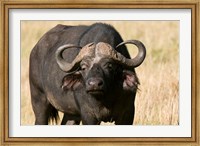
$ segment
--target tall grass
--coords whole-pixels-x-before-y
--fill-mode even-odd
[[[135,106],[135,114],[134,125],[177,125],[179,122],[179,21],[106,21],[104,22],[114,26],[121,35],[124,40],[136,39],[141,41],[145,44],[147,51],[147,56],[143,64],[136,69],[140,82],[139,90],[136,97]],[[44,33],[58,24],[75,25],[85,24],[86,25],[94,23],[94,21],[22,21],[21,24],[21,125],[30,125],[34,124],[34,115],[32,110],[28,76],[29,74],[29,56],[31,50]],[[132,57],[135,55],[135,51],[128,45],[129,51]]]

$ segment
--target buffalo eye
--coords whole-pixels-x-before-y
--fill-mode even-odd
[[[83,71],[87,69],[88,67],[88,65],[86,64],[81,64],[81,70],[83,70]]]
[[[109,62],[105,64],[104,67],[110,70],[114,69],[113,68],[113,64]]]
[[[113,66],[110,62],[107,67],[107,68],[112,69],[113,67]]]

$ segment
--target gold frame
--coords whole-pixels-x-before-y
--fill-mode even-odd
[[[99,143],[99,145],[110,144],[123,144],[121,143],[140,145],[152,144],[156,145],[167,144],[180,145],[184,144],[193,145],[200,145],[199,138],[199,125],[200,107],[196,105],[200,105],[199,94],[198,88],[200,83],[198,72],[199,74],[200,68],[197,66],[200,64],[200,60],[198,57],[200,54],[199,41],[200,43],[199,34],[199,16],[200,11],[199,8],[200,0],[193,0],[189,1],[185,0],[167,1],[145,1],[147,0],[139,1],[130,0],[124,1],[116,0],[98,0],[94,2],[92,0],[82,1],[81,0],[75,1],[71,0],[65,1],[61,1],[61,0],[54,2],[50,0],[44,0],[40,1],[34,0],[29,1],[9,0],[0,0],[1,8],[1,37],[0,62],[1,66],[0,79],[0,95],[1,106],[0,104],[1,112],[0,120],[1,124],[1,133],[0,137],[2,145],[24,144],[28,145],[33,144],[39,144],[43,143],[48,144],[62,144],[64,145],[69,144],[69,145],[77,143],[91,144],[90,145]],[[9,108],[8,99],[8,64],[9,66],[8,59],[9,58],[8,51],[8,47],[9,37],[8,33],[9,19],[8,21],[9,9],[13,8],[29,8],[27,9],[36,8],[127,8],[125,9],[134,8],[142,8],[146,9],[153,8],[165,9],[168,8],[187,9],[191,9],[192,13],[192,106],[192,137],[188,138],[182,138],[184,137],[176,138],[136,138],[23,138],[17,137],[13,138],[9,137],[8,125],[9,121],[8,116],[8,106]]]

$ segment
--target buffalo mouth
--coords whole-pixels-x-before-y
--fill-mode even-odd
[[[87,90],[87,94],[88,93],[95,96],[99,96],[104,95],[104,91],[102,90]]]

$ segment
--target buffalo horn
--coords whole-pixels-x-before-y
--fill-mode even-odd
[[[144,61],[146,54],[146,49],[142,42],[141,42],[137,40],[127,40],[129,41],[125,41],[117,45],[116,48],[125,44],[133,44],[137,46],[139,51],[136,57],[132,59],[129,59],[125,57],[119,53],[118,54],[118,59],[121,58],[120,60],[127,66],[131,68],[133,68],[137,67]]]
[[[57,63],[61,69],[62,70],[65,72],[72,72],[76,69],[77,69],[78,64],[79,64],[85,55],[91,55],[92,53],[92,48],[94,48],[94,43],[91,43],[87,45],[82,48],[79,53],[74,60],[70,63],[69,63],[63,59],[62,54],[65,49],[72,48],[80,48],[82,47],[71,44],[67,44],[59,47],[56,52],[55,55],[56,55],[56,59]]]

